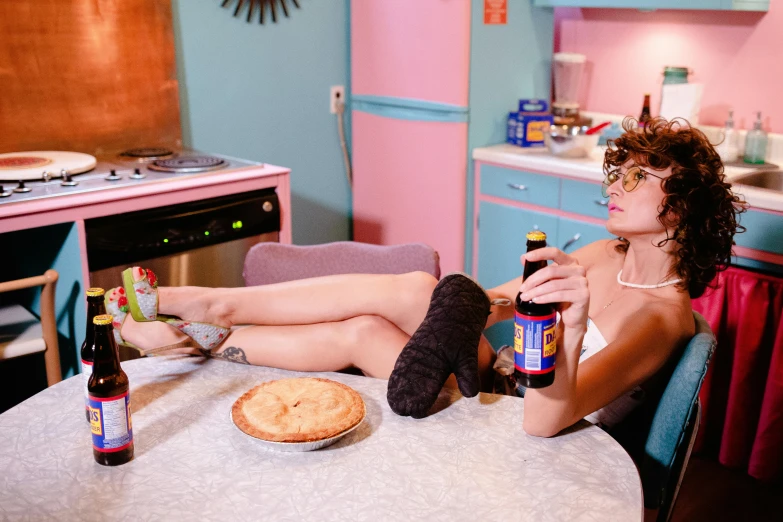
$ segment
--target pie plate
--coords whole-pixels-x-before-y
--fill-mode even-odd
[[[232,411],[229,412],[232,423],[241,433],[256,440],[262,447],[272,450],[286,452],[303,452],[312,451],[324,448],[333,444],[359,427],[363,422],[366,417],[366,405],[360,421],[350,428],[338,434],[328,438],[315,441],[299,442],[283,442],[269,441],[255,437],[244,432],[234,423]]]

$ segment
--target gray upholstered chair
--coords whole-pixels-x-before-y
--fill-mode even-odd
[[[243,273],[246,286],[262,285],[328,275],[357,273],[372,274],[399,274],[417,271],[428,272],[436,278],[440,278],[439,256],[433,248],[425,244],[417,243],[383,246],[350,241],[308,246],[289,245],[271,242],[258,243],[251,248],[246,255]]]

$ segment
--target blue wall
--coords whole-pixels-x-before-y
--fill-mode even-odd
[[[469,98],[470,118],[468,141],[468,154],[472,155],[472,149],[505,142],[508,112],[516,110],[519,98],[537,98],[550,99],[551,72],[551,61],[553,50],[553,9],[534,7],[531,0],[518,0],[508,1],[507,25],[484,25],[483,20],[484,0],[472,0],[470,86]],[[470,273],[472,266],[474,176],[472,157],[469,157],[467,188],[467,206],[465,271]],[[510,229],[494,231],[507,237],[509,241],[524,241],[524,231]]]
[[[300,10],[288,2],[290,18],[283,17],[279,6],[277,24],[270,23],[268,12],[264,25],[246,23],[244,16],[233,17],[233,9],[220,8],[221,0],[174,0],[173,4],[182,126],[185,145],[201,150],[291,167],[293,238],[298,245],[350,239],[350,195],[337,134],[337,117],[329,112],[329,90],[331,85],[348,85],[349,75],[348,0],[299,0]]]

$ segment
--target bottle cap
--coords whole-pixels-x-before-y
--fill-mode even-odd
[[[528,232],[526,236],[527,240],[536,241],[545,241],[546,239],[546,234],[543,232],[538,230],[535,230]]]
[[[105,292],[103,288],[94,287],[92,288],[88,288],[86,291],[86,295],[89,297],[103,296]]]
[[[107,325],[112,324],[113,319],[111,314],[101,314],[103,315],[98,315],[94,317],[93,321],[94,325]]]

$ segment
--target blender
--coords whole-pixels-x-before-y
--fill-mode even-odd
[[[586,59],[584,54],[559,52],[554,54],[553,59],[554,100],[552,107],[555,125],[566,125],[585,124],[580,119],[578,98],[581,80]]]

